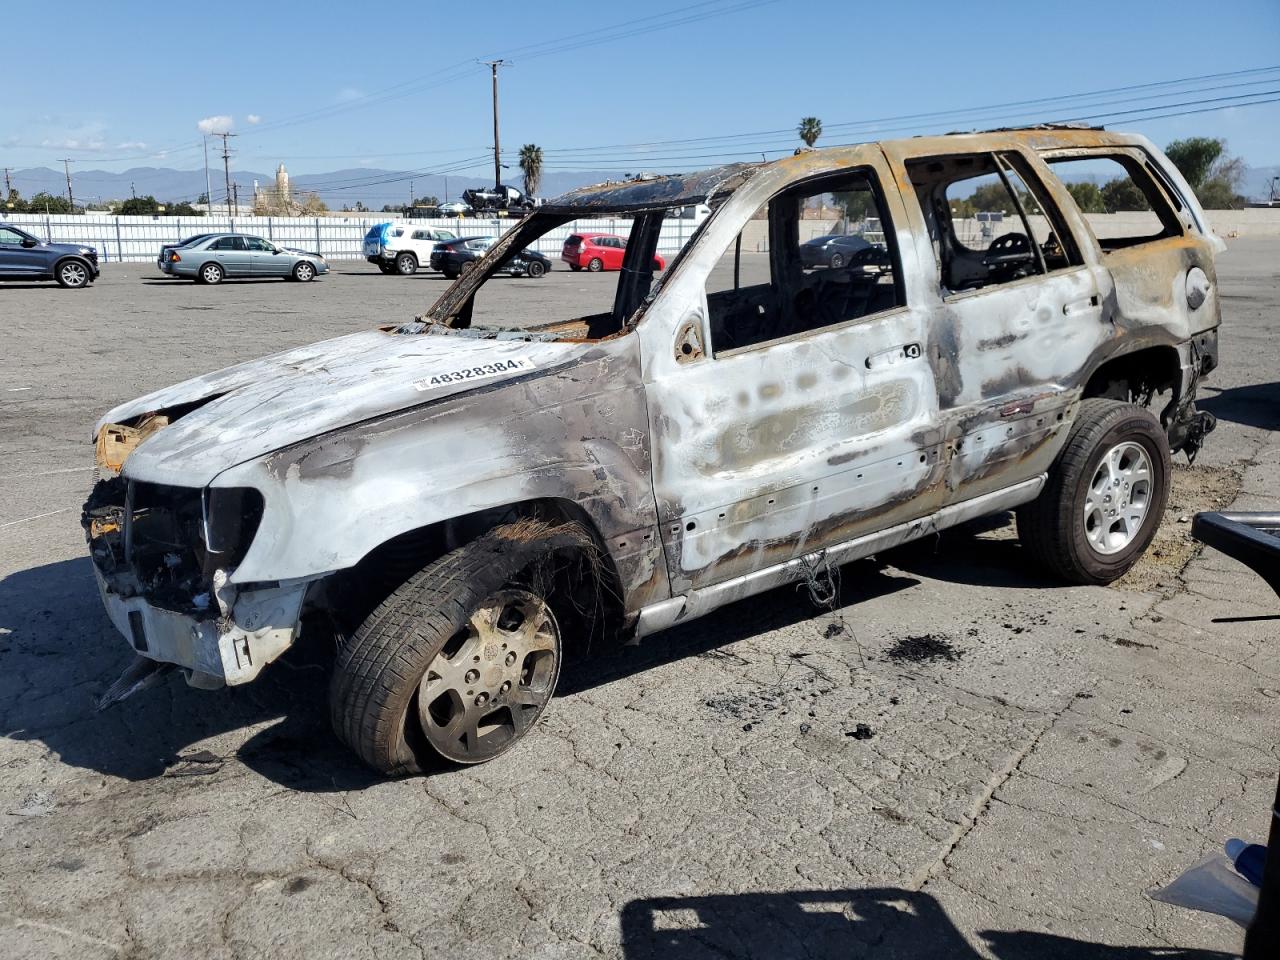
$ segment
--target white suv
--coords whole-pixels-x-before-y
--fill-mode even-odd
[[[402,222],[387,222],[374,225],[366,235],[363,242],[362,253],[368,261],[375,264],[385,274],[412,275],[420,265],[425,266],[429,263],[432,250],[436,242],[456,239],[457,235],[450,230],[434,227],[417,226]]]

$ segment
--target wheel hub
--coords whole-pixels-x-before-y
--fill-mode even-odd
[[[503,589],[485,600],[430,664],[418,687],[418,712],[422,728],[435,748],[448,758],[464,762],[486,759],[523,734],[539,715],[552,694],[559,669],[559,629],[550,608],[536,594],[520,589]]]
[[[1152,491],[1152,464],[1146,449],[1139,443],[1127,441],[1113,447],[1104,454],[1085,493],[1082,521],[1086,538],[1095,551],[1104,555],[1115,554],[1130,545],[1138,535],[1146,520],[1150,507]]]

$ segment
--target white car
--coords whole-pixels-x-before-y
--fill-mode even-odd
[[[385,274],[411,275],[421,266],[428,265],[435,243],[456,239],[457,235],[452,231],[436,227],[417,226],[409,223],[394,221],[376,224],[368,231],[363,242],[362,253],[368,261],[375,264]]]

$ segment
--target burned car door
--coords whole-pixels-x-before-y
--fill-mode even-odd
[[[925,221],[915,233],[923,260],[931,261],[937,322],[933,360],[937,374],[940,412],[944,429],[945,503],[957,503],[1034,480],[1050,467],[1065,438],[1084,380],[1099,349],[1107,341],[1096,264],[1086,261],[1082,247],[1031,161],[1017,149],[969,151],[913,157],[909,144],[897,147],[890,160],[902,164],[918,202],[912,213]]]
[[[937,394],[927,356],[928,312],[908,303],[909,279],[916,271],[914,250],[893,232],[905,220],[902,200],[879,152],[867,151],[867,163],[799,180],[784,173],[750,183],[732,196],[707,225],[659,300],[663,307],[641,325],[652,433],[655,493],[673,593],[747,574],[931,511],[933,459],[928,448],[937,416]],[[884,222],[884,257],[860,259],[836,269],[803,262],[801,244],[832,229],[815,214],[838,207],[850,233],[877,216]]]

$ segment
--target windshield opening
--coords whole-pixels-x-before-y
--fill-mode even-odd
[[[667,210],[620,213],[592,209],[589,216],[575,217],[566,213],[534,213],[500,238],[493,238],[490,249],[471,250],[455,244],[438,246],[431,265],[446,277],[462,277],[429,310],[427,319],[458,329],[498,333],[522,332],[532,337],[591,341],[622,334],[662,277],[667,267],[697,230],[697,221],[667,216]]]

